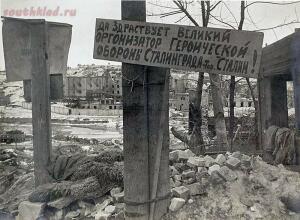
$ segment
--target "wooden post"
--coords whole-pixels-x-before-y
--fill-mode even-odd
[[[296,164],[299,165],[300,165],[300,69],[296,68],[292,71],[293,82],[294,100],[295,118],[295,123],[296,133],[295,137],[296,155]]]
[[[281,127],[288,127],[288,117],[287,100],[286,79],[281,75],[276,76],[266,77],[260,78],[258,86],[259,92],[259,96],[260,102],[259,100],[260,129],[259,127],[261,138],[260,136],[260,140],[264,146],[266,139],[265,141],[264,133],[271,125],[275,125]]]
[[[294,96],[294,101],[295,113],[296,121],[295,126],[299,131],[300,129],[300,74],[300,33],[299,29],[296,29],[295,34],[295,36],[291,46],[292,50],[293,62],[291,68],[293,82]]]
[[[295,138],[296,152],[296,161],[297,165],[300,165],[300,33],[299,29],[296,29],[295,34],[294,40],[293,40],[291,48],[292,48],[292,53],[294,60],[291,69],[293,82],[294,98],[295,118],[295,122],[296,134]]]
[[[149,206],[148,204],[141,204],[144,202],[149,200],[149,184],[148,173],[149,169],[148,158],[148,152],[147,119],[144,114],[147,114],[147,92],[143,86],[137,86],[139,85],[143,85],[146,72],[146,67],[141,65],[135,65],[122,63],[122,68],[123,80],[122,78],[123,101],[123,123],[124,167],[124,184],[126,211],[125,215],[127,219],[135,219],[148,220]],[[145,1],[122,1],[122,19],[127,20],[146,21],[146,10]],[[140,205],[134,204],[129,204],[128,201],[136,203],[141,203]]]
[[[169,176],[169,70],[167,69],[155,67],[148,67],[148,87],[149,129],[149,164],[150,200],[159,199],[158,201],[150,204],[150,220],[159,219],[167,212],[169,205],[170,181]]]
[[[122,79],[123,99],[123,124],[124,146],[124,177],[125,199],[126,208],[125,213],[126,219],[148,220],[150,216],[150,204],[152,207],[154,219],[160,219],[161,216],[166,213],[169,202],[168,196],[169,192],[169,154],[168,109],[168,92],[164,92],[168,87],[168,81],[165,77],[169,77],[167,70],[163,68],[151,67],[123,63],[122,67],[123,81]],[[146,21],[146,1],[134,1],[122,0],[122,19],[136,21]],[[153,199],[153,195],[160,199],[154,204],[149,200]],[[164,123],[159,122],[163,114]],[[160,151],[160,161],[156,158]],[[157,150],[158,146],[161,146],[161,150]],[[158,167],[157,161],[161,162]]]
[[[264,79],[260,76],[260,72],[259,74],[259,79],[258,77],[257,82],[258,100],[258,125],[257,123],[258,129],[258,143],[259,149],[257,150],[262,150],[263,148],[263,134],[264,130],[263,125],[263,114],[262,110],[264,94],[263,93],[262,80]]]
[[[293,81],[294,99],[295,117],[295,125],[296,129],[300,130],[300,71],[298,72],[297,73],[296,68],[293,72]]]
[[[287,97],[287,85],[284,76],[273,76],[271,80],[271,115],[272,113],[270,120],[272,125],[276,125],[280,127],[288,127],[288,118]]]
[[[32,112],[33,134],[34,163],[35,185],[36,186],[47,183],[51,179],[46,167],[49,165],[51,157],[51,128],[50,93],[49,65],[48,60],[48,46],[47,23],[43,20],[33,21],[31,25],[31,35],[32,71],[32,86],[31,84],[32,92]]]

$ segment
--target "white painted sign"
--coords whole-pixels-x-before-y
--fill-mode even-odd
[[[7,81],[18,81],[31,79],[32,75],[31,36],[31,25],[42,20],[34,19],[26,19],[4,18],[2,30],[3,44]],[[67,70],[67,64],[69,49],[71,41],[72,30],[72,26],[68,24],[50,22],[46,22],[47,26],[48,46],[49,69],[50,74],[65,73]]]
[[[127,63],[170,68],[194,71],[199,71],[220,74],[257,78],[258,74],[261,56],[263,39],[263,33],[246,31],[241,31],[226,29],[196,27],[131,21],[103,19],[96,19],[96,25],[94,51],[94,58]]]

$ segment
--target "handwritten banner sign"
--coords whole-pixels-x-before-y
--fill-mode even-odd
[[[15,81],[28,80],[32,78],[32,61],[31,38],[32,33],[31,26],[38,22],[42,22],[42,20],[36,19],[21,19],[5,17],[3,21],[2,33],[5,62],[7,81]],[[48,54],[50,67],[49,74],[56,74],[65,73],[67,70],[67,62],[72,33],[72,26],[68,24],[51,22],[46,22],[47,27],[48,45]]]
[[[263,33],[255,32],[213,28],[207,28],[188,26],[151,23],[120,20],[100,19],[96,19],[96,25],[94,51],[94,58],[99,59],[144,65],[170,68],[194,71],[199,71],[212,73],[257,78],[260,63],[263,39]]]

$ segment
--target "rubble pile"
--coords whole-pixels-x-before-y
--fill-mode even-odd
[[[51,162],[48,168],[49,173],[53,180],[52,182],[34,189],[34,182],[33,167],[28,165],[32,163],[32,154],[29,160],[24,161],[24,152],[17,149],[0,150],[0,169],[4,172],[0,172],[0,212],[17,214],[25,208],[19,208],[21,204],[29,202],[47,204],[46,208],[51,204],[55,205],[57,201],[68,206],[79,200],[91,200],[100,198],[108,192],[114,187],[123,185],[123,166],[122,162],[123,158],[122,153],[119,149],[114,149],[87,155],[76,145],[67,145],[65,146],[55,147]],[[32,149],[24,151],[27,151],[32,153]],[[5,164],[1,162],[2,158]],[[60,208],[62,205],[58,205]]]
[[[25,153],[22,147],[17,146],[15,149],[0,149],[0,211],[5,210],[6,212],[13,213],[17,211],[20,201],[26,200],[28,197],[28,193],[33,190],[33,175],[32,164],[28,161],[32,161],[32,157],[30,157]],[[0,214],[0,219],[2,218]]]
[[[169,211],[163,219],[295,219],[299,219],[300,189],[300,174],[288,170],[282,165],[275,166],[267,164],[258,156],[248,156],[238,152],[215,155],[198,156],[188,150],[177,150],[170,152],[170,180],[171,194]],[[85,172],[79,173],[75,169],[71,176],[65,170],[54,175],[58,182],[33,190],[33,172],[21,176],[1,197],[0,204],[4,202],[4,198],[8,198],[12,205],[10,209],[1,209],[16,216],[18,220],[37,219],[61,220],[82,219],[104,220],[109,219],[124,219],[125,208],[124,197],[124,190],[121,182],[112,185],[104,190],[103,193],[97,194],[99,181],[94,172],[92,175],[82,176]],[[101,159],[102,163],[116,164],[123,158],[119,153],[110,154],[102,154]],[[88,189],[93,191],[88,195],[84,192]],[[61,178],[67,174],[68,178]],[[60,160],[61,155],[55,160]],[[58,168],[62,164],[56,164]],[[82,166],[88,168],[90,161],[87,166]],[[96,184],[93,190],[94,183]]]
[[[5,150],[0,150],[0,169],[5,167],[6,168],[7,166],[12,167],[17,165],[17,154],[11,150],[9,149],[3,149]]]
[[[252,219],[299,219],[300,205],[300,174],[288,170],[281,164],[277,166],[273,166],[266,163],[258,156],[252,156],[244,155],[239,152],[220,154],[215,157],[207,156],[196,156],[189,150],[182,151],[177,150],[170,153],[170,181],[172,196],[168,215],[163,219]]]

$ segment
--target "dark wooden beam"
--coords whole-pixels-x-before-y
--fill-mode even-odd
[[[169,73],[168,69],[155,67],[150,67],[123,63],[122,68],[123,80],[122,78],[123,100],[123,125],[124,147],[124,177],[125,199],[125,213],[126,219],[146,220],[150,219],[150,215],[154,219],[160,219],[167,211],[169,204],[169,158],[168,97],[168,83]],[[122,19],[134,21],[146,21],[146,2],[141,0],[137,1],[122,0]],[[150,202],[153,196],[161,198],[156,202]],[[164,123],[160,123],[162,115],[164,119]],[[150,213],[150,206],[153,211]]]
[[[259,106],[259,124],[258,122],[259,130],[259,141],[261,146],[264,146],[266,144],[264,135],[269,126],[274,125],[281,127],[288,127],[288,119],[287,96],[287,92],[286,81],[282,75],[277,75],[279,76],[265,77],[259,80],[258,84]]]
[[[292,63],[294,62],[296,58],[293,53],[292,49],[293,49],[292,45],[295,45],[295,42],[299,42],[300,40],[300,32],[296,32],[278,41],[263,48],[260,69],[260,77],[272,76],[273,75],[291,74],[291,68],[294,64]]]
[[[48,44],[47,23],[44,21],[31,24],[32,60],[32,79],[31,83],[32,95],[32,111],[33,133],[34,163],[35,187],[49,182],[51,178],[48,172],[47,168],[51,160],[51,153],[52,149],[51,144],[51,123],[50,90],[49,59],[48,61]]]

